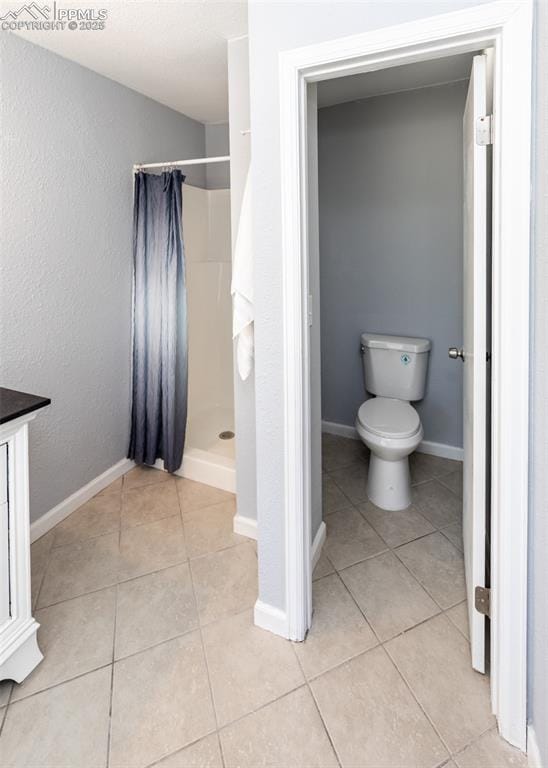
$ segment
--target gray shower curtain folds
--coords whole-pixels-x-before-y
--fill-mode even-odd
[[[134,258],[133,339],[133,387],[130,442],[127,456],[139,464],[153,465],[157,459],[163,459],[165,468],[170,472],[176,471],[182,463],[187,415],[187,383],[188,369],[187,316],[184,253],[182,233],[182,184],[185,178],[178,169],[158,175],[139,172],[135,175],[133,252]]]

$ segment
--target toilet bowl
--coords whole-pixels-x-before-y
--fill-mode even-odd
[[[363,403],[358,412],[356,420],[356,429],[361,439],[371,449],[368,477],[368,497],[376,506],[390,511],[406,509],[411,503],[411,488],[408,461],[408,456],[417,448],[423,437],[423,429],[417,412],[409,403],[392,398],[375,397]]]
[[[411,488],[409,472],[408,457],[418,446],[423,437],[423,430],[419,416],[411,403],[422,399],[425,391],[428,361],[431,344],[428,339],[377,334],[363,333],[361,339],[365,388],[373,397],[363,403],[358,410],[355,425],[360,438],[371,450],[368,478],[368,497],[378,507],[391,511],[404,509],[411,504]]]

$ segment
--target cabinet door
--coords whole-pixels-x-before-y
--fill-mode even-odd
[[[8,495],[8,445],[5,443],[0,445],[0,626],[10,618],[10,611],[9,548],[9,511],[8,506],[9,502]]]

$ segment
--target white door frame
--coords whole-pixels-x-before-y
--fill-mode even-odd
[[[311,581],[309,336],[307,312],[308,283],[307,178],[307,83],[491,47],[495,47],[493,181],[492,411],[492,455],[491,658],[492,704],[502,736],[521,749],[526,749],[526,635],[527,567],[530,213],[531,56],[532,52],[532,0],[499,1],[280,53],[280,105],[283,244],[284,449],[286,637],[302,641],[309,626],[312,585]]]

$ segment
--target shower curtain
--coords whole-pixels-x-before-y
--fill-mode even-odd
[[[140,172],[135,175],[133,239],[134,268],[133,315],[133,387],[130,443],[127,457],[140,464],[153,465],[157,459],[163,459],[165,469],[172,473],[180,467],[183,455],[187,413],[187,384],[188,364],[185,271],[182,232],[182,185],[184,177],[179,170],[155,175]]]

